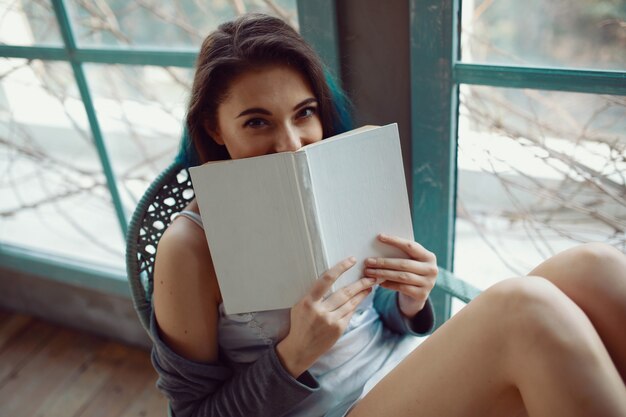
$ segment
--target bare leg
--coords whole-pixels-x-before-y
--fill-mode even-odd
[[[552,282],[577,304],[587,314],[604,343],[621,375],[622,380],[626,382],[626,256],[616,249],[608,245],[595,243],[582,245],[565,251],[545,261],[532,271],[531,275],[541,276]]]
[[[527,411],[530,416],[626,416],[626,390],[600,338],[588,318],[578,306],[547,280],[538,277],[534,279],[510,279],[494,285],[447,322],[425,341],[364,397],[350,413],[348,417],[393,416],[492,416],[513,415]]]

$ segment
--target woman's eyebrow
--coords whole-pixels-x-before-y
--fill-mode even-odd
[[[272,113],[265,109],[257,107],[253,108],[250,108],[243,111],[237,116],[235,117],[237,118],[251,114],[257,114],[272,115]]]
[[[310,97],[297,104],[298,105],[294,106],[293,111],[294,111],[306,105],[317,102],[317,99],[313,97]]]
[[[270,116],[273,114],[266,109],[258,107],[253,107],[255,108],[250,108],[243,111],[235,117],[237,118],[252,114],[261,114]],[[318,101],[313,96],[302,101],[293,107],[293,111],[294,111],[304,106],[312,103],[316,103]]]

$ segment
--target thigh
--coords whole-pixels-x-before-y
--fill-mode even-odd
[[[626,322],[626,256],[616,249],[604,244],[591,243],[575,247],[560,253],[545,261],[529,273],[534,276],[540,276],[550,281],[578,305],[590,319],[606,346],[624,381],[626,381],[626,332],[624,332],[624,322]]]
[[[482,416],[525,415],[521,397],[509,374],[510,364],[505,362],[510,359],[501,353],[508,350],[506,332],[503,320],[494,320],[496,310],[500,309],[499,302],[487,293],[483,293],[419,345],[411,354],[373,388],[349,413],[349,417],[390,416],[398,417],[409,416]]]
[[[593,243],[578,246],[562,252],[548,259],[531,271],[529,275],[542,277],[553,283],[582,309],[591,320],[602,338],[611,344],[616,343],[622,350],[626,350],[626,332],[623,332],[623,324],[626,319],[626,256],[614,248],[607,245]]]
[[[594,326],[582,309],[557,287],[546,279],[536,277],[505,280],[488,289],[442,326],[374,387],[356,406],[348,417],[369,417],[387,415],[396,417],[421,416],[484,416],[521,415],[526,409],[533,415],[549,416],[626,415],[626,389]]]

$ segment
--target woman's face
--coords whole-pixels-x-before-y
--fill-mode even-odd
[[[225,100],[218,106],[216,119],[217,125],[215,130],[208,129],[210,134],[218,144],[225,145],[232,159],[237,159],[274,153],[297,150],[303,146],[321,140],[323,134],[321,121],[318,114],[318,102],[307,80],[299,71],[283,65],[271,65],[248,71],[237,77],[232,81]]]

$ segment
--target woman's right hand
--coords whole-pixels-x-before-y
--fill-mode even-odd
[[[372,278],[363,278],[335,292],[328,297],[324,298],[336,280],[346,271],[355,265],[356,260],[352,257],[340,262],[324,273],[312,286],[308,293],[295,305],[291,309],[290,316],[291,320],[289,333],[276,347],[277,354],[286,370],[293,376],[297,378],[306,370],[323,354],[334,345],[345,330],[353,314],[357,307],[371,291],[377,280]]]

